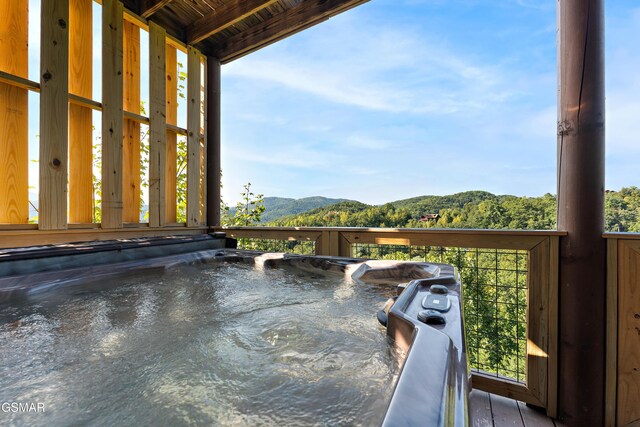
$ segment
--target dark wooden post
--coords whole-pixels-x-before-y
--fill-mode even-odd
[[[207,86],[206,91],[207,113],[207,158],[206,162],[207,172],[207,212],[206,217],[208,227],[220,226],[221,177],[220,148],[221,130],[220,132],[221,116],[221,111],[220,98],[221,92],[220,63],[218,59],[213,57],[207,57]]]
[[[558,121],[558,229],[568,231],[568,236],[561,239],[560,247],[558,416],[570,426],[602,425],[604,412],[605,299],[605,243],[602,235],[604,224],[604,158],[605,136],[604,51],[604,0],[558,0],[558,56],[559,76]]]

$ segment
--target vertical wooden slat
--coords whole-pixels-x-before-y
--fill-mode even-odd
[[[617,360],[618,328],[618,239],[607,239],[607,328],[605,386],[605,427],[613,427],[616,425]]]
[[[140,159],[140,123],[130,119],[124,119],[123,169],[123,222],[136,223],[140,221],[140,190],[141,180],[140,176],[141,170]],[[125,111],[140,114],[140,28],[127,20],[123,22],[123,68],[124,72],[123,87],[123,107]]]
[[[43,230],[64,229],[67,225],[67,181],[68,159],[68,60],[69,36],[68,28],[69,18],[69,0],[43,0],[41,4],[41,59],[40,126],[39,229]]]
[[[532,395],[541,402],[541,406],[546,407],[547,401],[547,378],[548,356],[548,327],[549,323],[548,314],[549,282],[549,239],[547,238],[530,251],[528,260],[527,325],[527,387]]]
[[[28,189],[28,90],[0,83],[0,160],[2,167],[0,167],[0,223],[27,223],[29,214]],[[28,78],[28,0],[0,0],[0,70],[25,78]]]
[[[121,228],[123,223],[122,209],[123,205],[122,193],[123,141],[123,9],[122,3],[116,0],[103,0],[102,17],[102,101],[103,105],[102,112],[102,228]]]
[[[547,389],[547,416],[554,418],[557,416],[557,394],[558,372],[557,364],[558,360],[558,299],[559,291],[558,287],[559,275],[559,237],[552,235],[549,239],[549,266],[548,275],[549,279],[548,314],[549,319],[548,340]]]
[[[176,182],[177,166],[177,135],[172,131],[166,130],[166,153],[165,174],[166,184],[165,209],[165,219],[167,223],[175,223],[177,220]],[[177,66],[177,52],[175,47],[168,45],[166,47],[166,124],[177,125],[177,87],[178,83]]]
[[[640,240],[624,240],[620,239],[618,246],[618,299],[617,381],[617,425],[624,426],[637,426],[640,419],[640,284]]]
[[[207,155],[207,169],[206,173],[207,179],[207,224],[210,226],[220,226],[221,212],[220,213],[221,195],[221,167],[220,154],[221,122],[220,87],[221,83],[220,74],[220,61],[216,58],[208,57],[206,65],[207,72],[206,89],[206,119]],[[326,251],[329,247],[327,242]]]
[[[92,162],[92,109],[75,104],[69,104],[69,223],[90,223],[93,219],[93,185]],[[88,99],[92,99],[92,37],[93,33],[92,18],[92,0],[70,0],[69,23],[69,92]]]
[[[200,62],[200,52],[190,45],[188,49],[187,68],[187,168],[187,226],[196,226],[200,224],[200,115],[200,99],[201,95]]]
[[[350,257],[352,256],[352,252],[351,243],[346,237],[341,234],[339,234],[338,249],[338,255],[342,257]]]
[[[199,224],[206,224],[206,217],[207,201],[206,194],[207,184],[206,161],[207,146],[206,123],[206,104],[205,100],[206,96],[206,64],[203,56],[200,56],[200,91],[199,120],[200,124],[199,133],[200,155],[199,163],[200,167],[200,197]]]
[[[339,249],[339,247],[340,235],[338,231],[330,231],[329,234],[329,251],[328,255],[333,256],[340,256]]]
[[[151,227],[163,226],[166,222],[166,144],[167,140],[166,121],[166,31],[160,26],[151,21],[149,25],[149,52],[150,58],[149,63],[150,67],[149,74],[149,117],[150,121],[149,128],[149,214],[149,222]]]

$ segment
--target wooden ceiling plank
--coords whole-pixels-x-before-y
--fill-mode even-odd
[[[233,0],[217,10],[202,17],[189,26],[187,33],[187,43],[193,45],[211,36],[269,6],[277,2],[279,0]]]
[[[159,10],[161,9],[171,2],[173,0],[144,0],[141,2],[140,15],[146,19],[147,19]]]
[[[231,61],[309,27],[315,25],[349,9],[364,3],[369,0],[306,0],[294,7],[276,15],[248,29],[219,42],[208,52],[211,56],[216,57],[223,63],[227,63]]]

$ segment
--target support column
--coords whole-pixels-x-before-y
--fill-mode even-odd
[[[207,224],[209,227],[216,226],[220,226],[221,180],[221,164],[220,159],[221,155],[220,151],[221,141],[221,91],[220,64],[219,60],[213,57],[207,57],[207,83],[206,88],[207,114],[206,127],[207,143],[207,183],[206,187],[207,191]]]
[[[568,236],[562,238],[560,244],[558,406],[559,417],[569,426],[603,425],[604,397],[605,312],[605,242],[602,236],[604,221],[604,158],[605,136],[604,57],[604,0],[559,0],[558,5],[558,53],[559,75],[558,121],[558,229],[568,231]]]

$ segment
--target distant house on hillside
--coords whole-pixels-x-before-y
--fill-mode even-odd
[[[440,215],[436,213],[434,214],[426,214],[421,216],[419,220],[419,221],[423,222],[427,222],[432,221],[436,222],[440,219]]]

